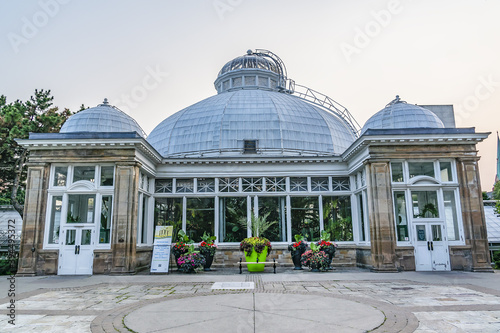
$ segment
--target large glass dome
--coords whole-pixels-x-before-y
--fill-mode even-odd
[[[146,137],[145,133],[135,120],[114,106],[110,106],[106,98],[103,103],[95,107],[84,110],[77,113],[68,118],[61,128],[60,133],[89,132],[137,132],[141,137]]]
[[[415,128],[443,128],[445,127],[443,123],[436,114],[429,110],[417,105],[409,104],[401,100],[398,95],[395,99],[385,106],[385,108],[378,112],[367,120],[361,131],[362,135],[367,129],[392,129]]]
[[[355,135],[344,120],[330,112],[292,95],[266,90],[239,90],[226,92],[210,97],[184,109],[167,118],[154,129],[148,137],[148,141],[163,157],[239,156],[244,153],[245,143],[255,143],[255,153],[263,155],[284,156],[293,156],[340,155],[355,141]]]

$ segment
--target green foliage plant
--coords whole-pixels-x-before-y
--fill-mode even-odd
[[[35,94],[26,101],[17,100],[14,102],[8,103],[5,95],[0,95],[0,178],[3,182],[0,186],[0,195],[2,203],[7,203],[12,205],[23,216],[24,195],[27,173],[26,163],[28,159],[28,151],[17,143],[16,139],[27,139],[30,133],[53,133],[58,132],[67,118],[73,114],[70,110],[66,109],[60,112],[58,107],[54,107],[52,102],[54,97],[52,97],[49,90],[35,90]]]
[[[263,216],[258,217],[252,214],[250,220],[250,229],[253,236],[254,237],[246,238],[240,243],[240,250],[244,251],[249,257],[254,249],[260,255],[267,246],[267,254],[269,254],[272,248],[270,241],[266,238],[259,236],[266,232],[270,227],[277,223],[277,221],[267,221],[267,217],[269,216],[269,212]],[[240,219],[239,222],[241,226],[247,226],[246,219]]]

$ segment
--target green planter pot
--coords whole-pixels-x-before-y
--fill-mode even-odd
[[[259,254],[253,250],[250,256],[249,256],[245,254],[246,262],[257,262],[257,258],[259,262],[265,262],[266,260],[268,247],[267,249],[267,245],[264,250]],[[264,271],[265,265],[266,264],[247,264],[248,271],[251,272],[260,272]]]

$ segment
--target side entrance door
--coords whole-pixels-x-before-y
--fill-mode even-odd
[[[72,226],[64,228],[63,227],[59,254],[58,269],[58,275],[91,275],[93,270],[93,263],[94,237],[95,227],[80,227]]]
[[[416,270],[419,271],[446,271],[450,270],[448,244],[443,223],[417,223],[413,225],[415,229],[414,238]]]

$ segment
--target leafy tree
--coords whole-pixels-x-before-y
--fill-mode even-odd
[[[49,133],[58,132],[62,125],[72,113],[70,110],[66,109],[60,112],[58,108],[53,106],[53,98],[50,94],[50,90],[35,90],[34,95],[29,100],[25,102],[18,100],[8,104],[4,95],[0,95],[0,202],[10,204],[22,215],[23,213],[24,196],[26,177],[26,162],[28,155],[28,151],[19,145],[14,139],[25,139],[29,137],[29,133]]]
[[[490,200],[487,192],[485,190],[484,192],[483,190],[482,195],[483,200]]]
[[[496,200],[500,200],[500,181],[497,181],[494,185],[492,197],[492,199]]]

